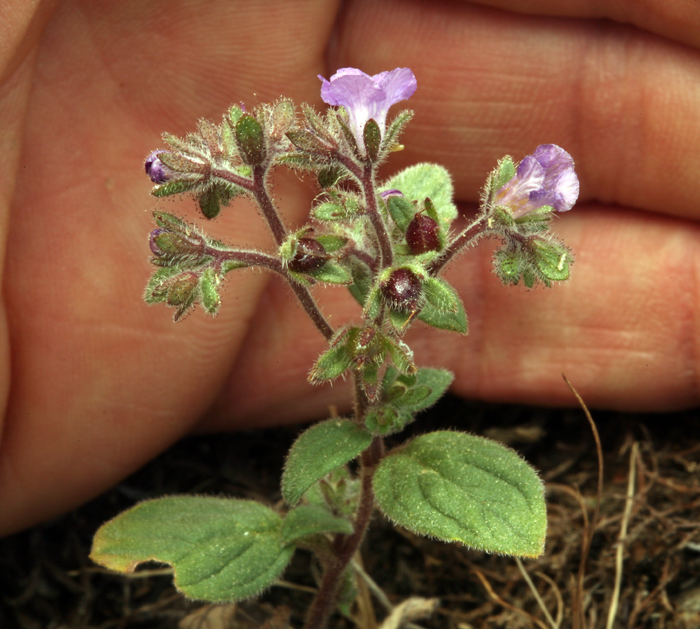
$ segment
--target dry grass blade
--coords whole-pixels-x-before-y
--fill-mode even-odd
[[[435,598],[428,599],[419,597],[411,597],[394,608],[391,613],[382,624],[380,629],[400,629],[400,627],[407,626],[410,621],[417,620],[430,616],[439,605],[439,599]]]
[[[616,566],[614,587],[607,619],[606,629],[612,629],[613,627],[618,608],[622,576],[624,549],[624,545],[633,502],[638,451],[638,443],[634,442],[630,455],[629,472],[625,507],[622,520],[616,552]]]
[[[547,582],[551,587],[557,602],[557,611],[556,618],[554,623],[557,628],[561,626],[564,612],[564,603],[560,588],[552,578],[545,574],[537,570],[534,574],[535,574]]]
[[[549,629],[545,623],[527,612],[505,601],[499,596],[495,592],[486,578],[479,570],[474,569],[474,573],[479,579],[491,598],[500,605],[528,619],[542,629]]]
[[[520,558],[519,557],[515,557],[517,565],[523,577],[527,583],[545,617],[552,628],[553,629],[558,629],[558,625],[554,621],[544,603],[529,575],[525,569]]]
[[[582,629],[584,625],[583,608],[583,589],[586,563],[595,529],[598,522],[603,492],[604,466],[602,448],[598,431],[595,423],[584,401],[564,374],[562,372],[562,377],[582,408],[591,428],[595,441],[598,460],[598,485],[596,502],[590,528],[584,538],[582,552],[577,577],[576,595],[573,600],[572,619],[573,629]]]

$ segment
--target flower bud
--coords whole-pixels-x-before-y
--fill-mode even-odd
[[[266,157],[265,137],[263,129],[260,123],[252,116],[244,113],[238,121],[235,128],[235,133],[241,158],[246,164],[254,166],[262,164]]]
[[[196,233],[190,233],[186,235],[161,228],[157,228],[151,232],[149,239],[149,246],[153,254],[159,257],[186,256],[201,255],[206,245],[204,238],[200,235]]]
[[[319,269],[326,264],[330,257],[326,252],[323,246],[315,239],[302,237],[297,240],[296,245],[296,251],[293,258],[288,262],[288,268],[293,271],[299,273],[308,273]]]
[[[163,150],[156,150],[151,153],[146,160],[144,165],[146,174],[150,176],[152,182],[159,184],[163,183],[172,178],[172,172],[157,156],[167,152]]]
[[[387,280],[381,283],[380,287],[382,295],[392,309],[403,312],[414,312],[418,310],[422,304],[423,299],[422,282],[420,278],[409,268],[399,268],[392,270]]]
[[[199,282],[199,278],[197,274],[193,272],[188,272],[179,276],[168,285],[166,304],[173,306],[188,306],[193,303],[196,297]]]
[[[436,221],[428,216],[421,213],[417,213],[408,225],[406,232],[406,240],[411,254],[416,255],[424,253],[428,251],[438,251],[441,247],[439,235],[439,227]]]

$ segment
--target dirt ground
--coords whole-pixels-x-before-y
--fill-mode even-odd
[[[372,580],[359,579],[358,596],[352,610],[355,621],[335,616],[331,628],[378,629],[393,609],[393,619],[409,608],[426,617],[413,619],[406,627],[432,629],[513,628],[700,628],[700,410],[667,415],[631,415],[594,411],[604,457],[602,501],[597,501],[599,464],[591,428],[581,409],[562,410],[469,403],[449,396],[409,428],[412,435],[447,427],[490,436],[510,444],[541,472],[547,488],[549,527],[546,551],[542,559],[522,562],[429,540],[392,527],[377,514],[363,548],[362,563]],[[175,592],[167,569],[150,564],[130,578],[106,572],[88,560],[91,537],[100,524],[142,499],[168,494],[195,493],[260,499],[271,505],[280,505],[279,476],[286,451],[300,427],[186,439],[116,487],[69,514],[0,541],[0,625],[1,629],[156,628],[199,629],[283,629],[300,626],[314,586],[314,568],[307,555],[299,551],[280,583],[256,602],[218,607],[185,601]],[[396,609],[412,596],[438,600],[414,601]],[[388,620],[383,628],[399,627]]]

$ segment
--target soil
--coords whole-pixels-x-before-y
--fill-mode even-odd
[[[411,435],[438,429],[457,429],[498,438],[515,448],[540,471],[548,489],[549,529],[545,556],[520,563],[534,585],[529,586],[516,560],[430,540],[393,527],[377,514],[363,547],[363,567],[385,594],[384,605],[363,580],[352,612],[355,622],[338,615],[330,622],[333,629],[377,629],[393,607],[412,597],[437,598],[426,606],[433,612],[404,626],[443,629],[560,627],[577,629],[616,628],[700,628],[700,411],[662,415],[636,415],[594,412],[603,452],[604,471],[600,504],[598,500],[599,461],[591,428],[581,409],[563,410],[471,403],[448,396],[405,431]],[[300,626],[315,583],[309,555],[299,551],[283,576],[284,584],[271,588],[258,602],[214,607],[182,599],[174,589],[167,568],[150,564],[128,577],[107,572],[88,560],[91,537],[102,522],[143,499],[170,494],[192,493],[254,498],[280,508],[279,477],[285,453],[302,427],[187,438],[119,485],[73,512],[0,541],[0,628],[5,629],[151,628],[204,629],[283,629]],[[536,591],[551,621],[534,598]]]

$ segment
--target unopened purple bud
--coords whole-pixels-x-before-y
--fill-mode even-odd
[[[422,283],[420,279],[411,269],[405,268],[399,268],[392,271],[388,279],[380,285],[381,291],[384,298],[392,309],[403,312],[413,312],[418,310],[423,298]]]
[[[163,150],[156,150],[149,155],[145,162],[145,171],[150,177],[153,182],[157,184],[163,183],[169,180],[172,176],[172,171],[164,165],[162,161],[158,157],[158,155],[168,152]]]
[[[149,246],[152,252],[156,256],[161,256],[165,253],[160,248],[157,243],[157,239],[160,234],[164,233],[165,230],[161,228],[158,228],[153,230],[150,234],[149,239]]]

